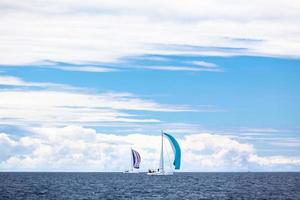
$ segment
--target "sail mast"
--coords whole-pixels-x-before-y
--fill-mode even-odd
[[[160,168],[161,172],[164,172],[164,161],[163,146],[164,144],[162,143],[164,142],[163,139],[163,131],[161,131],[161,148],[160,163]]]
[[[131,156],[131,160],[130,171],[133,171],[133,164],[134,166],[133,159],[132,147],[130,151]]]

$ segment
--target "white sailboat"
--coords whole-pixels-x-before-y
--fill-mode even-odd
[[[141,160],[141,157],[139,153],[135,150],[134,151],[131,147],[131,161],[129,170],[124,171],[123,173],[140,173],[136,170],[139,169],[140,164]]]
[[[174,166],[174,169],[180,169],[181,159],[181,150],[179,145],[175,138],[169,134],[162,131],[161,134],[161,147],[160,160],[160,164],[158,169],[156,170],[149,169],[147,175],[152,175],[150,176],[157,175],[172,175],[173,173],[173,171],[169,171],[165,170],[164,161],[164,136],[168,139],[171,145],[174,155],[174,160],[172,164],[172,169]]]

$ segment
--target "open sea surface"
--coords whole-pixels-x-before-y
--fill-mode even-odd
[[[55,200],[64,199],[73,199],[77,200],[100,199],[175,199],[291,199],[300,200],[300,173],[256,173],[252,172],[244,173],[177,173],[172,176],[148,176],[144,173],[136,174],[108,173],[67,173],[63,172],[57,173],[40,173],[2,172],[0,175],[0,200],[13,199],[11,200],[26,199],[34,200],[51,199]]]

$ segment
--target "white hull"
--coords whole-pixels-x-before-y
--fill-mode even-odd
[[[140,172],[136,171],[125,171],[122,173],[127,174],[136,174]]]
[[[173,175],[173,172],[148,172],[147,175],[152,176],[160,176],[169,175]]]

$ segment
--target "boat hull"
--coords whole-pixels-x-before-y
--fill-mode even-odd
[[[138,174],[140,172],[134,171],[124,171],[123,174]]]
[[[152,176],[162,176],[169,175],[173,175],[173,172],[148,172],[147,175]]]

